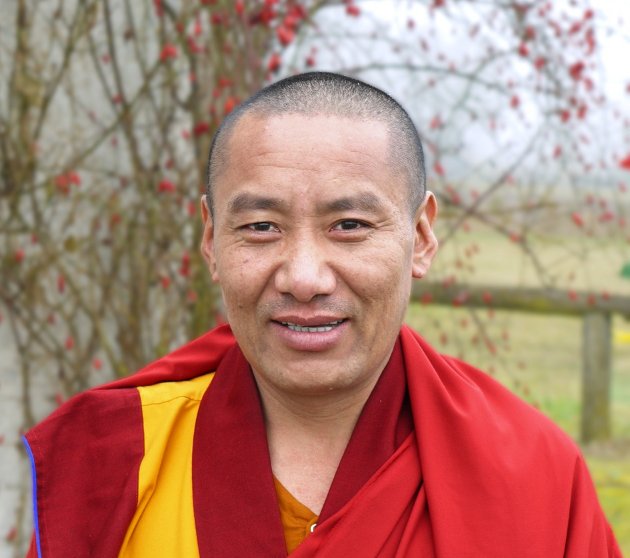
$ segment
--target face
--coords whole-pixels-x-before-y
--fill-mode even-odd
[[[403,177],[391,169],[388,132],[384,123],[325,116],[282,115],[264,118],[246,114],[237,124],[228,141],[228,156],[214,185],[214,219],[202,203],[205,230],[201,247],[213,279],[221,285],[228,321],[241,348],[253,369],[259,386],[291,394],[319,394],[337,390],[357,390],[375,382],[389,358],[407,307],[412,277],[423,277],[438,246],[431,227],[436,211],[435,199],[430,192],[415,216],[410,216],[407,187]]]

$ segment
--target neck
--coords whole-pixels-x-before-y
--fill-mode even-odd
[[[300,501],[315,513],[319,514],[342,456],[349,441],[359,416],[379,376],[369,383],[346,393],[320,394],[311,396],[286,394],[270,388],[259,381],[258,385],[263,405],[272,469],[277,479]]]

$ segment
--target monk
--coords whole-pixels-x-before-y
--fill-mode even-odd
[[[30,557],[260,557],[585,558],[622,556],[599,504],[583,458],[573,442],[551,422],[480,371],[456,359],[439,354],[403,322],[413,280],[425,277],[438,248],[433,228],[437,213],[436,197],[426,190],[423,154],[418,132],[404,109],[384,92],[355,79],[329,73],[309,73],[287,78],[260,91],[229,115],[215,136],[209,156],[207,192],[200,203],[204,228],[201,249],[212,279],[220,285],[228,322],[131,376],[73,398],[24,437],[34,470],[35,532]]]

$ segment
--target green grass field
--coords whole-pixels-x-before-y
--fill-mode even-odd
[[[406,321],[442,352],[460,357],[486,371],[523,398],[539,408],[575,439],[579,438],[581,355],[581,319],[558,316],[482,310],[415,304],[410,304]],[[612,440],[583,448],[603,506],[624,554],[630,556],[630,323],[617,315],[613,320],[612,409]],[[630,296],[630,280],[618,276],[623,263],[630,261],[630,243],[604,242],[600,239],[557,236],[537,239],[534,251],[557,288],[603,291]],[[429,279],[444,278],[456,271],[459,280],[473,283],[536,286],[539,276],[530,258],[524,256],[518,246],[485,230],[476,230],[460,240],[447,243],[429,275]]]

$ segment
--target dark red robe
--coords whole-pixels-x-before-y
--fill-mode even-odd
[[[412,330],[404,326],[389,363],[365,406],[337,472],[315,530],[291,556],[300,557],[433,557],[593,558],[622,556],[600,507],[582,456],[572,441],[551,422],[486,375],[461,361],[438,354]],[[258,393],[248,365],[226,326],[216,329],[130,377],[76,396],[26,435],[35,475],[37,539],[31,554],[46,557],[115,557],[136,507],[138,470],[143,457],[142,420],[136,387],[192,378],[216,370],[215,376],[200,404],[194,435],[192,471],[195,524],[201,557],[286,556]]]

